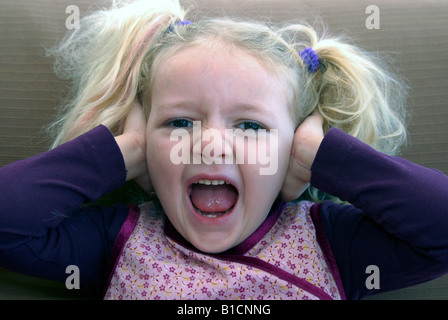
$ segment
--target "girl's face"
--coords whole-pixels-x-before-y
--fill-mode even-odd
[[[147,126],[147,155],[148,169],[154,188],[169,219],[181,235],[199,250],[211,253],[222,252],[235,246],[251,235],[265,219],[282,186],[288,168],[294,132],[294,124],[287,106],[286,86],[280,79],[265,70],[255,58],[238,49],[209,52],[206,48],[196,47],[183,50],[160,64],[155,73],[151,101],[151,110]]]

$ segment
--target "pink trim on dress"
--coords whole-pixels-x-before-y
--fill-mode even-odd
[[[320,204],[316,204],[311,207],[310,212],[311,217],[313,222],[316,229],[316,234],[317,240],[320,246],[324,253],[324,256],[332,272],[334,278],[342,299],[346,301],[346,296],[336,261],[333,254],[332,250],[324,229],[322,223],[320,216]]]
[[[111,256],[108,267],[108,273],[107,271],[108,279],[104,291],[106,291],[110,284],[111,278],[115,269],[120,256],[125,245],[128,239],[134,230],[139,217],[140,211],[139,207],[131,204],[129,209],[128,214],[118,234],[114,244]]]

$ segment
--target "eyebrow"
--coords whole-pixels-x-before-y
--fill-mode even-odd
[[[236,103],[230,112],[248,112],[257,114],[272,118],[275,116],[271,109],[263,108],[254,104],[248,103]],[[182,109],[189,109],[196,104],[192,101],[182,101],[178,102],[168,103],[163,103],[159,104],[159,110],[166,110],[171,109],[169,110]]]
[[[269,117],[273,117],[273,112],[272,114],[271,109],[266,110],[266,109],[252,104],[248,104],[244,103],[239,105],[238,104],[238,108],[243,110],[258,113],[260,113]]]
[[[163,113],[175,112],[177,110],[193,110],[194,102],[182,101],[180,102],[169,103],[164,103],[158,104],[158,112]]]

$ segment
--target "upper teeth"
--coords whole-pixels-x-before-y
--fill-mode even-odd
[[[226,181],[222,180],[211,180],[201,179],[195,182],[197,184],[214,185],[219,185],[228,184]]]

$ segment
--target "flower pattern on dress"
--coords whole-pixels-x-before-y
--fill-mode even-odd
[[[260,299],[301,299],[306,300],[319,298],[314,292],[289,280],[299,278],[335,300],[341,298],[335,279],[316,238],[316,231],[310,215],[311,202],[300,202],[296,204],[291,203],[286,206],[273,226],[254,247],[243,255],[255,261],[255,266],[227,259],[224,255],[209,255],[186,248],[165,235],[164,230],[164,220],[151,204],[141,206],[137,224],[122,250],[110,280],[104,299],[229,299],[233,300]],[[266,271],[256,265],[261,261],[273,267]],[[280,277],[276,269],[287,273],[288,277]]]

